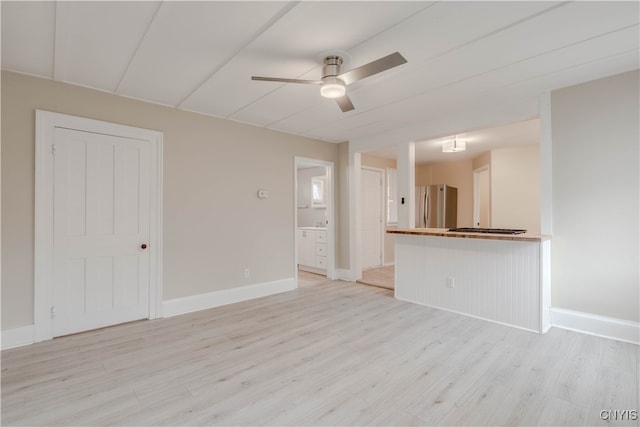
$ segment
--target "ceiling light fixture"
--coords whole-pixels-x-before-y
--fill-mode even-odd
[[[466,145],[465,141],[461,140],[457,140],[457,136],[454,136],[453,140],[446,141],[442,146],[442,152],[451,153],[455,152],[464,151],[466,150]]]
[[[322,78],[323,82],[321,87],[320,92],[323,97],[333,99],[342,97],[346,94],[346,90],[344,82],[336,77],[332,76]]]

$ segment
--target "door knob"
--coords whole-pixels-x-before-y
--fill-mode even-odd
[[[143,250],[147,248],[147,244],[142,244],[141,246],[141,250],[142,248]]]

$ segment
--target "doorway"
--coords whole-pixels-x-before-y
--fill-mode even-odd
[[[35,341],[141,319],[159,317],[161,300],[161,167],[162,133],[49,112],[36,111],[36,201],[34,307]]]
[[[490,206],[491,202],[490,185],[490,171],[489,166],[484,166],[473,171],[474,199],[473,209],[474,227],[485,228],[491,228]]]
[[[361,261],[360,263],[362,271],[382,266],[383,262],[383,239],[384,233],[383,229],[384,223],[383,205],[384,195],[383,187],[384,181],[384,171],[380,169],[367,166],[361,168],[361,223],[361,244],[360,253]]]
[[[310,158],[296,157],[294,161],[294,178],[295,256],[295,275],[297,287],[299,284],[299,271],[308,280],[310,274],[315,275],[319,278],[335,279],[335,262],[334,191],[334,163]]]

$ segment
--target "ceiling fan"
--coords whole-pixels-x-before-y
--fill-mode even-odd
[[[323,97],[335,99],[340,108],[343,112],[352,111],[354,107],[350,99],[346,93],[346,86],[362,79],[398,66],[407,62],[407,61],[398,51],[361,66],[348,71],[342,72],[341,67],[343,63],[343,58],[338,55],[330,55],[325,57],[321,80],[307,80],[283,78],[251,76],[251,80],[291,83],[314,84],[321,85],[320,92]]]

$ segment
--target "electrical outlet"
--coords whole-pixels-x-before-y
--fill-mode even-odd
[[[244,278],[249,278],[250,276],[250,270],[249,268],[245,268],[244,271]]]
[[[446,287],[449,288],[454,288],[455,286],[455,281],[454,277],[447,277],[446,280]]]

